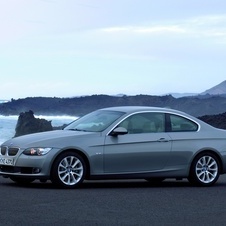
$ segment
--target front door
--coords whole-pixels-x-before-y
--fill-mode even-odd
[[[133,115],[124,120],[123,122],[118,125],[127,129],[129,133],[124,135],[119,135],[115,137],[110,135],[106,137],[105,141],[104,154],[104,173],[127,173],[146,172],[150,172],[159,170],[163,169],[170,155],[171,149],[171,139],[165,131],[165,118],[163,113],[138,113],[140,114]]]

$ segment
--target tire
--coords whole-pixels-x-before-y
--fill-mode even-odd
[[[14,182],[18,184],[24,185],[32,183],[35,179],[28,178],[16,177],[11,176],[10,179]]]
[[[80,185],[83,181],[85,177],[86,173],[86,167],[85,162],[82,157],[78,154],[73,152],[65,152],[57,157],[53,164],[51,172],[51,182],[60,187],[67,188],[74,188]]]
[[[219,177],[220,173],[220,163],[218,159],[214,154],[209,152],[205,152],[198,155],[193,161],[191,165],[189,177],[188,179],[192,184],[200,186],[211,186],[214,184],[215,184]]]

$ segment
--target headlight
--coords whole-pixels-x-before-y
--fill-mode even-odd
[[[23,154],[33,156],[42,156],[48,153],[52,148],[27,148],[29,149],[25,149],[23,152]]]

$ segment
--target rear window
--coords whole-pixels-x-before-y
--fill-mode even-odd
[[[182,132],[197,131],[198,129],[198,125],[194,122],[186,118],[176,115],[170,115],[169,118],[170,116],[171,131],[174,132]]]

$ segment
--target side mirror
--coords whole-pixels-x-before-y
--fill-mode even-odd
[[[128,133],[127,129],[126,129],[123,127],[118,127],[116,128],[112,131],[111,131],[110,135],[113,136],[124,135]]]

